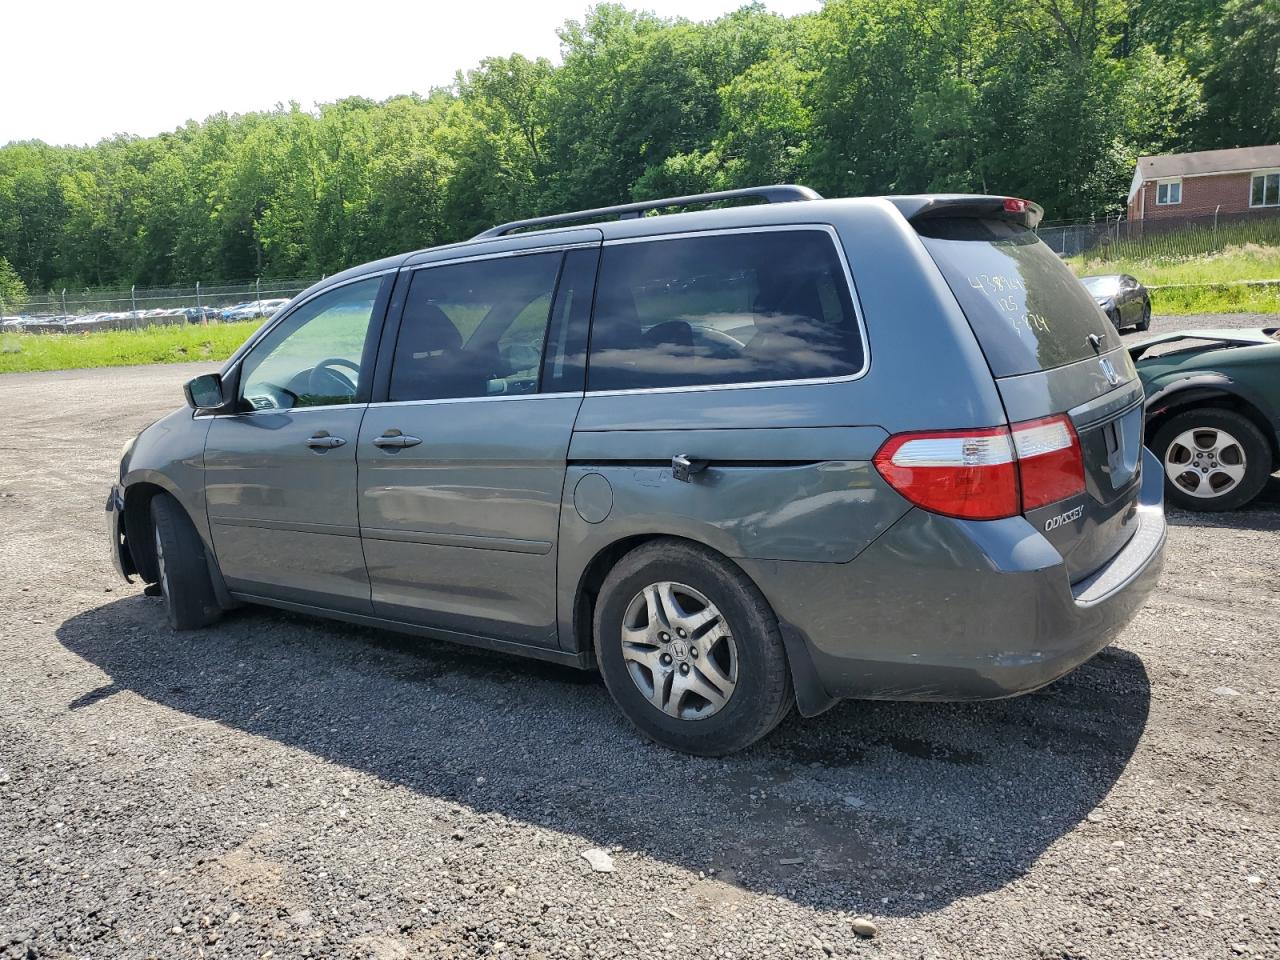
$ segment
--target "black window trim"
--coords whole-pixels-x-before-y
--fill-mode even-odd
[[[838,231],[832,224],[809,223],[773,224],[716,229],[709,229],[607,239],[602,243],[603,247],[712,236],[770,232],[792,232],[804,230],[825,232],[832,242],[847,285],[856,320],[863,358],[862,367],[854,373],[833,377],[820,377],[780,380],[598,390],[590,390],[590,350],[587,361],[587,398],[601,397],[768,388],[789,386],[852,382],[863,378],[870,369],[871,356],[863,312],[856,287]],[[595,310],[593,305],[590,329],[594,330]]]
[[[398,268],[398,302],[388,315],[383,332],[384,347],[379,356],[380,371],[385,362],[385,381],[381,378],[374,380],[377,385],[369,407],[416,406],[442,404],[573,398],[582,398],[583,390],[560,392],[540,392],[528,394],[501,394],[472,397],[455,397],[412,400],[389,400],[390,372],[407,302],[407,290],[412,274],[418,271],[474,262],[551,253],[561,253],[561,260],[556,277],[550,311],[554,311],[565,264],[565,254],[576,249],[600,249],[600,240],[582,242],[552,243],[545,246],[525,247],[431,261]],[[552,321],[549,314],[548,331]],[[538,379],[541,385],[541,370]]]

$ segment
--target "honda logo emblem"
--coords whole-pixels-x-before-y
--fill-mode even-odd
[[[1121,382],[1121,378],[1110,358],[1104,357],[1099,360],[1102,371],[1110,386],[1118,386]]]

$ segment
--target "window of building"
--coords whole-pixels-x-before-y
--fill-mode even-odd
[[[1254,174],[1251,179],[1250,206],[1255,207],[1280,205],[1280,171],[1267,171]]]
[[[1158,205],[1171,205],[1180,204],[1182,182],[1181,179],[1157,182],[1157,196],[1156,201]]]
[[[591,391],[733,384],[847,376],[860,372],[864,361],[863,345],[848,283],[831,236],[822,230],[789,229],[708,235],[606,245],[602,258],[590,344],[587,387]]]

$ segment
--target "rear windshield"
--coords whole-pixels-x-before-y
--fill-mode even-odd
[[[1120,346],[1118,334],[1096,306],[1091,295],[1054,253],[1028,228],[1001,221],[952,218],[941,218],[916,224],[922,239],[961,306],[996,377],[1011,376],[1056,367],[1096,355],[1088,337],[1094,333],[1102,340],[1100,353]]]

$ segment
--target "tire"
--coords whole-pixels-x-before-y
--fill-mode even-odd
[[[1150,301],[1146,300],[1143,305],[1143,309],[1142,316],[1135,328],[1140,332],[1145,332],[1149,330],[1151,322],[1151,315],[1152,313]]]
[[[761,592],[740,570],[711,551],[683,541],[666,539],[643,544],[621,559],[608,574],[600,590],[593,622],[597,662],[608,690],[627,719],[648,739],[672,749],[703,756],[722,756],[747,747],[772,731],[788,714],[795,700],[778,622]],[[642,638],[628,645],[623,638],[624,623],[633,637]],[[683,639],[675,633],[689,627]]]
[[[151,501],[152,528],[156,553],[156,572],[168,620],[175,630],[186,630],[207,626],[220,618],[222,611],[213,588],[203,543],[186,513],[174,498],[167,494],[157,494]]]
[[[1217,407],[1200,407],[1177,414],[1163,424],[1154,437],[1152,448],[1164,467],[1166,496],[1170,502],[1184,509],[1203,512],[1232,510],[1247,504],[1262,491],[1273,468],[1271,450],[1263,434],[1250,419],[1234,411]]]
[[[1114,308],[1108,312],[1108,317],[1114,328],[1118,332],[1122,331],[1122,326],[1120,314],[1118,308]]]

